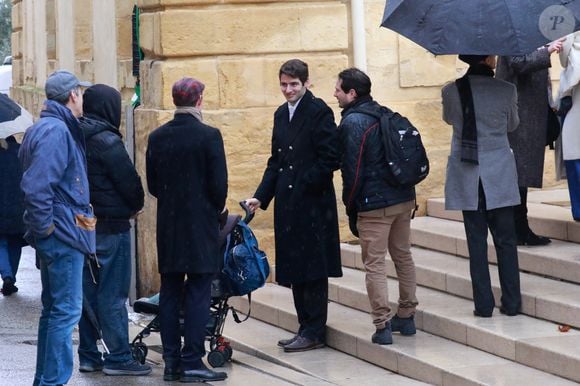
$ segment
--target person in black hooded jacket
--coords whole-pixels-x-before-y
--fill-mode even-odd
[[[397,186],[389,180],[386,171],[384,148],[381,141],[379,122],[373,116],[363,113],[360,109],[378,110],[381,106],[371,98],[371,80],[362,70],[350,68],[339,73],[334,94],[343,111],[339,128],[342,150],[343,199],[353,233],[360,238],[363,263],[365,267],[367,292],[371,306],[371,314],[376,330],[371,339],[373,343],[384,345],[392,343],[392,332],[399,332],[403,335],[412,335],[416,333],[414,317],[418,303],[416,296],[416,277],[415,268],[410,249],[410,222],[415,204],[415,189]],[[385,259],[388,250],[395,267],[399,284],[398,310],[394,313],[389,306],[387,292],[387,271]]]
[[[121,94],[116,90],[106,85],[98,84],[87,89],[84,94],[83,110],[84,114],[80,124],[86,143],[86,153],[90,191],[90,199],[97,219],[96,232],[98,268],[91,271],[89,264],[85,264],[83,275],[83,292],[88,304],[94,312],[100,325],[103,339],[111,353],[102,356],[97,347],[96,342],[98,335],[95,327],[87,317],[83,314],[79,324],[79,371],[84,372],[102,371],[108,375],[148,375],[152,368],[146,364],[141,364],[132,358],[128,335],[128,317],[126,308],[131,278],[130,243],[130,219],[138,214],[144,204],[144,192],[141,180],[123,144],[119,128],[121,120]]]

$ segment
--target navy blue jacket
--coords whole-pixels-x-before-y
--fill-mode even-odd
[[[80,130],[78,121],[67,107],[51,100],[47,100],[39,120],[27,130],[19,152],[19,156],[23,172],[21,187],[24,193],[24,221],[27,231],[25,238],[31,245],[35,245],[35,239],[48,237],[53,232],[58,239],[84,253],[95,253],[95,232],[85,219],[93,219],[90,202],[84,144],[84,139]]]

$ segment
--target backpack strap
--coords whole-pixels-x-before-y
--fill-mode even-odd
[[[237,311],[232,307],[231,306],[233,318],[237,324],[241,323],[245,321],[250,317],[251,313],[251,292],[247,294],[248,298],[249,304],[248,312],[246,316],[243,320],[239,318]]]

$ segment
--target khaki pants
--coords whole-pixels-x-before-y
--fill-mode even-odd
[[[378,330],[384,328],[386,323],[392,316],[388,301],[387,273],[385,257],[388,251],[395,266],[399,283],[399,297],[397,313],[399,317],[406,318],[414,314],[418,303],[416,297],[416,279],[415,268],[410,249],[410,229],[411,211],[414,206],[414,200],[390,207],[358,213],[357,224],[362,250],[362,259],[366,272],[366,286],[371,308],[373,323]]]

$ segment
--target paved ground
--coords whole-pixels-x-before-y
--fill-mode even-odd
[[[226,381],[212,383],[217,386],[267,386],[290,385],[323,386],[334,385],[375,384],[378,378],[383,385],[412,386],[425,384],[405,378],[330,348],[308,353],[286,354],[275,345],[277,339],[291,337],[291,333],[251,319],[242,326],[234,323],[229,316],[226,320],[226,333],[234,348],[233,360],[217,370],[228,372],[228,377]],[[0,296],[0,386],[26,386],[32,384],[35,370],[38,319],[41,309],[40,296],[41,292],[40,275],[34,264],[34,249],[27,247],[23,251],[17,284],[19,292],[8,297]],[[160,351],[160,336],[154,333],[145,340],[149,348],[147,360],[153,367],[153,373],[144,377],[117,377],[107,376],[102,373],[83,374],[78,371],[78,359],[75,354],[75,369],[68,385],[94,385],[98,386],[113,385],[159,385],[180,384],[162,381],[163,367]],[[130,312],[130,338],[136,336],[149,319],[147,316]],[[371,377],[366,383],[361,381],[361,373]],[[77,332],[73,337],[76,352]],[[268,350],[262,350],[260,346],[265,346]]]
[[[40,300],[41,289],[39,272],[34,265],[34,251],[30,248],[24,248],[17,284],[20,292],[8,297],[0,296],[0,385],[13,385],[18,386],[31,385],[34,377],[38,317],[41,309]],[[234,363],[228,363],[220,370],[228,372],[229,377],[227,381],[213,383],[217,385],[272,385],[313,384],[318,383],[304,382],[304,375],[296,378],[298,374],[294,371],[236,350]],[[144,377],[110,377],[101,373],[85,374],[78,373],[78,363],[75,364],[75,370],[69,385],[151,385],[170,384],[162,381],[163,366],[160,355],[154,351],[159,342],[159,337],[155,335],[148,338],[147,342],[152,348],[147,358],[153,367],[152,375]],[[132,338],[140,328],[135,324],[143,321],[139,314],[133,314],[130,334]],[[298,384],[293,378],[302,379]],[[75,333],[75,344],[77,338]]]

